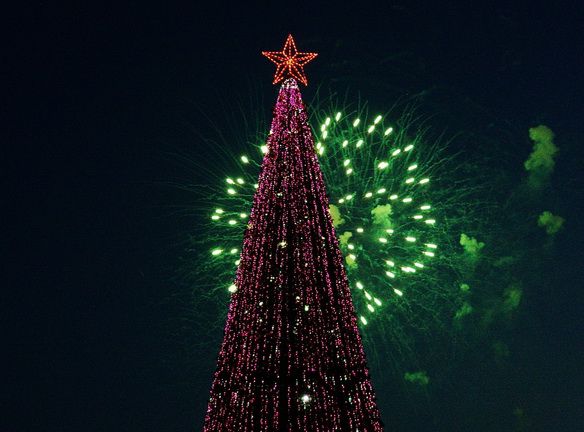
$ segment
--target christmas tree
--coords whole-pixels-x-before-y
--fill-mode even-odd
[[[274,83],[282,82],[267,143],[268,151],[265,155],[233,289],[233,293],[203,431],[361,431],[383,431],[370,380],[342,256],[329,212],[329,205],[308,119],[297,82],[307,83],[302,67],[317,55],[297,52],[293,39],[289,35],[282,52],[265,52],[265,56],[278,65]]]

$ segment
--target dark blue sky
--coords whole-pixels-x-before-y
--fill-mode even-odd
[[[173,273],[180,253],[178,243],[194,220],[169,217],[170,208],[188,206],[189,195],[158,184],[190,180],[188,170],[181,171],[167,154],[183,152],[203,158],[210,155],[195,133],[214,134],[208,120],[195,113],[202,109],[212,120],[225,114],[224,101],[253,94],[267,102],[262,116],[269,117],[277,89],[269,86],[274,66],[259,54],[262,50],[279,50],[287,34],[293,33],[300,49],[321,54],[306,68],[311,85],[302,91],[308,101],[319,84],[343,94],[347,90],[383,107],[388,99],[424,94],[422,107],[452,132],[480,133],[496,124],[504,130],[499,136],[517,137],[524,133],[525,149],[507,149],[520,165],[528,153],[527,128],[543,123],[555,130],[560,150],[558,199],[563,199],[569,233],[563,240],[563,252],[545,264],[559,270],[554,294],[533,299],[526,323],[509,336],[520,341],[513,374],[493,377],[476,369],[481,357],[469,358],[462,376],[476,402],[463,404],[460,384],[443,393],[454,414],[441,416],[440,423],[424,409],[383,414],[401,430],[502,430],[496,420],[491,427],[484,420],[500,412],[496,402],[525,398],[537,411],[528,430],[577,430],[582,428],[581,373],[582,292],[580,202],[582,185],[584,94],[581,76],[584,16],[582,3],[399,1],[325,5],[289,3],[224,5],[214,2],[175,5],[138,2],[68,6],[39,1],[8,14],[4,72],[7,95],[3,112],[9,120],[3,132],[7,169],[6,243],[9,247],[5,325],[10,331],[6,347],[10,363],[2,403],[1,430],[84,431],[148,431],[197,430],[201,423],[220,334],[210,335],[209,348],[188,370],[173,370],[169,363],[182,355],[163,324],[177,310],[163,307],[162,300],[174,288]]]

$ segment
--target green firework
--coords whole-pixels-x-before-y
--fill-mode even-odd
[[[329,196],[331,215],[344,256],[356,311],[363,330],[375,325],[396,346],[407,347],[411,352],[416,331],[431,333],[450,324],[468,293],[460,288],[459,237],[470,219],[467,201],[476,191],[457,171],[456,155],[445,155],[446,144],[434,141],[430,144],[425,141],[426,132],[423,124],[417,124],[412,110],[393,121],[390,115],[369,115],[365,107],[354,111],[332,110],[316,113],[311,120],[314,130],[316,148]],[[237,168],[213,186],[205,201],[213,206],[208,208],[209,235],[202,239],[205,252],[200,267],[212,283],[208,294],[223,299],[236,289],[232,282],[238,264],[241,244],[251,207],[262,158],[268,148],[258,139],[248,150],[237,157]]]

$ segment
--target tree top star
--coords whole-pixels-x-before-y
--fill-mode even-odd
[[[273,84],[276,84],[286,78],[292,77],[303,83],[306,87],[307,83],[307,79],[303,67],[317,56],[317,53],[306,53],[298,52],[296,46],[295,42],[291,34],[289,34],[282,51],[276,52],[269,52],[265,51],[261,54],[277,65],[276,73],[275,74]]]

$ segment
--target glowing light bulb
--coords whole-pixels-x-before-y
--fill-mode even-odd
[[[401,150],[399,149],[394,150],[391,154],[392,156],[396,156],[400,154],[401,152]]]
[[[370,304],[367,304],[367,308],[372,312],[376,312],[375,311],[374,307]]]
[[[382,188],[378,190],[377,193],[380,194],[385,193],[386,191],[386,189],[384,188]]]
[[[385,136],[390,135],[388,134],[392,133],[393,129],[392,127],[389,127],[384,133]]]
[[[410,165],[407,169],[408,171],[412,171],[416,169],[419,166],[416,164],[412,164],[414,165]]]
[[[374,124],[378,124],[382,119],[382,117],[383,116],[379,115],[374,119]]]
[[[212,250],[211,254],[214,256],[220,255],[223,251],[222,249],[215,249],[213,250]]]
[[[364,198],[369,198],[373,196],[373,193],[371,192],[367,192],[364,196],[366,197]]]
[[[228,194],[232,195],[236,194],[236,191],[232,188],[228,188],[230,189],[227,189]]]
[[[407,146],[404,149],[405,152],[407,152],[411,151],[414,147],[415,146],[411,144]]]
[[[425,178],[421,180],[420,180],[419,184],[425,184],[429,182],[430,181],[429,178]]]
[[[368,133],[372,133],[374,131],[375,127],[376,126],[373,125],[369,126],[369,127],[367,131]]]
[[[391,200],[395,200],[399,197],[398,196],[397,194],[394,194],[390,195],[389,199]]]
[[[389,162],[383,161],[379,163],[378,166],[379,169],[383,169],[387,168],[389,164],[387,163]]]
[[[353,127],[357,127],[359,125],[360,121],[360,119],[358,118],[354,120],[353,123]]]
[[[341,112],[338,112],[335,117],[335,120],[338,121],[340,120],[341,116]]]
[[[363,284],[360,282],[356,282],[356,284],[357,288],[362,289],[364,288]]]
[[[403,292],[401,290],[394,288],[394,292],[399,296],[401,296],[399,297],[403,296]]]
[[[235,284],[233,284],[228,287],[228,291],[231,293],[235,293],[237,290],[237,288]]]
[[[412,236],[409,236],[405,237],[406,241],[411,242],[415,242],[416,240],[416,238]]]
[[[268,152],[268,146],[266,145],[262,145],[261,147],[260,145],[260,150],[263,154],[267,154]]]
[[[360,321],[361,321],[363,325],[367,325],[368,323],[367,319],[363,316],[360,316]]]
[[[250,163],[249,162],[249,158],[247,156],[243,155],[241,157],[241,161],[246,164]]]
[[[348,159],[344,160],[343,164],[345,167],[349,165],[351,161],[349,160],[351,159]]]
[[[358,139],[356,146],[357,148],[361,147],[364,142],[361,138],[359,141]]]
[[[234,184],[234,183],[233,179],[229,178],[227,178],[226,181],[228,184]]]
[[[383,244],[387,243],[387,239],[383,237],[380,237],[379,240],[380,243],[385,243]]]
[[[359,233],[363,233],[364,232],[363,228],[360,227],[355,230]]]

